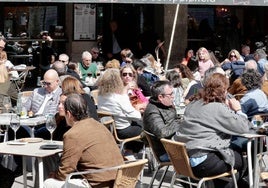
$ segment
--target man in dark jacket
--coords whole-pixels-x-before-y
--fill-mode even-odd
[[[171,138],[179,128],[181,120],[177,114],[173,104],[174,97],[173,88],[169,81],[156,81],[151,88],[152,95],[146,108],[143,116],[143,120],[144,130],[156,136],[152,139],[154,147],[154,151],[161,161],[169,161],[168,156],[163,146],[160,141],[161,138]]]

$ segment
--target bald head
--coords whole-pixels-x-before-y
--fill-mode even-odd
[[[44,75],[43,85],[47,91],[48,92],[50,93],[51,92],[57,89],[59,85],[59,77],[57,72],[53,69],[49,69]]]

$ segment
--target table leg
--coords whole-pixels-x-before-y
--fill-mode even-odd
[[[35,128],[33,127],[35,126],[31,127],[31,137],[34,138],[35,137],[34,132]]]
[[[252,156],[251,152],[252,144],[252,139],[248,139],[247,145],[247,149],[248,165],[249,181],[249,187],[252,188],[253,186],[253,176],[252,172],[253,174],[252,163]]]
[[[27,176],[26,165],[26,161],[27,157],[26,156],[22,156],[22,161],[23,159],[22,163],[23,167],[23,180],[24,188],[27,188]]]
[[[33,181],[34,183],[35,181],[36,175],[35,162],[36,158],[35,157],[31,157],[32,167],[32,175],[33,179],[32,177]]]
[[[38,163],[39,177],[39,187],[42,188],[43,187],[44,177],[43,161],[42,158],[38,157],[37,157]]]

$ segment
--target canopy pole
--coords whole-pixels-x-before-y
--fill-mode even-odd
[[[165,67],[165,71],[167,71],[169,63],[171,51],[173,43],[175,30],[177,21],[178,14],[179,8],[179,4],[177,4],[176,9],[175,15],[174,18],[172,31],[170,41],[168,52],[167,59]]]

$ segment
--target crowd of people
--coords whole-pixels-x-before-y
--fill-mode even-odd
[[[161,161],[165,162],[170,160],[160,141],[162,137],[186,143],[192,169],[195,176],[200,177],[216,175],[234,168],[239,171],[238,180],[242,188],[240,181],[248,175],[244,171],[246,165],[242,159],[243,148],[238,149],[233,147],[233,138],[249,131],[252,126],[250,121],[254,115],[268,112],[267,86],[268,74],[268,64],[266,52],[260,49],[251,54],[248,46],[241,46],[241,56],[238,49],[231,49],[224,61],[219,62],[207,48],[200,47],[195,54],[192,48],[186,52],[187,56],[170,70],[164,71],[159,60],[154,58],[154,54],[146,54],[140,59],[136,59],[130,48],[120,49],[121,39],[117,38],[116,44],[107,51],[107,57],[111,58],[100,66],[97,62],[105,60],[98,57],[99,51],[97,47],[93,47],[88,51],[82,52],[81,62],[72,61],[67,54],[60,54],[58,59],[54,61],[42,76],[41,87],[36,88],[23,106],[30,112],[36,115],[54,114],[57,120],[57,126],[53,139],[63,141],[63,152],[59,163],[54,159],[53,169],[45,170],[45,187],[61,187],[67,175],[77,170],[82,171],[88,169],[99,169],[123,164],[124,156],[131,155],[135,156],[143,147],[144,143],[139,141],[130,142],[126,144],[122,155],[111,133],[98,120],[97,109],[109,112],[113,115],[116,126],[118,137],[122,139],[142,135],[143,129],[157,137],[154,141],[156,153]],[[10,76],[16,74],[5,57],[2,59],[4,40],[0,39],[0,96],[10,95],[16,102],[17,94],[10,80]],[[92,187],[111,187],[115,177],[115,171],[85,176]],[[42,124],[36,128],[34,133],[36,137],[49,139],[50,134]],[[17,136],[25,137],[29,132],[28,126],[21,126]],[[219,184],[215,181],[216,187],[232,187],[233,182]],[[91,94],[91,90],[98,90],[97,104]],[[111,27],[116,30],[116,24],[111,21]],[[19,168],[21,159],[16,158]],[[113,37],[117,36],[116,31],[114,31]],[[13,135],[9,134],[11,140]]]

